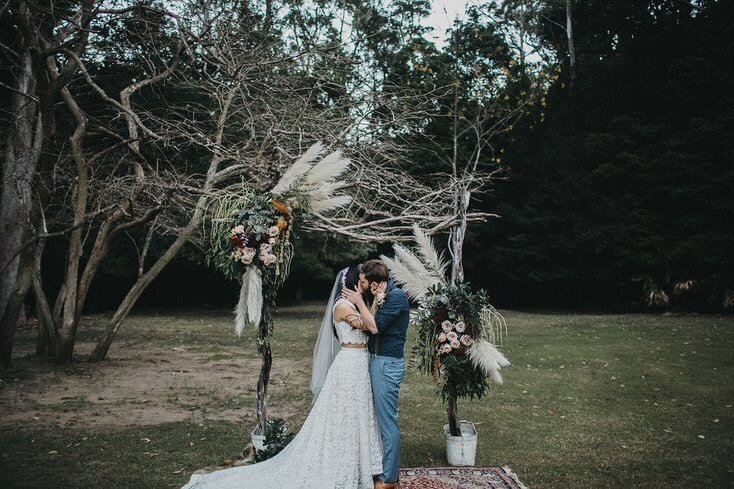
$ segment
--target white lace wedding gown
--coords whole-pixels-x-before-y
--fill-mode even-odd
[[[225,469],[206,474],[193,474],[188,484],[183,489],[205,488],[210,489],[257,489],[316,488],[372,489],[373,485],[373,475],[382,473],[382,444],[375,415],[369,373],[369,354],[366,348],[341,348],[333,361],[323,385],[313,406],[301,429],[290,443],[274,457],[256,464]],[[340,343],[366,343],[368,338],[365,332],[353,328],[346,322],[336,322],[335,327]]]

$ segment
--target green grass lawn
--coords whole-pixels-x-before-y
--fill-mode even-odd
[[[460,417],[474,421],[479,431],[478,466],[510,466],[528,487],[733,487],[734,476],[734,318],[693,315],[597,315],[533,314],[505,311],[511,334],[503,349],[513,365],[504,370],[505,385],[493,388],[489,396],[481,401],[459,401]],[[200,418],[128,427],[85,427],[85,419],[54,425],[11,411],[18,386],[32,378],[40,363],[30,356],[34,340],[32,331],[17,332],[19,357],[11,370],[0,373],[0,398],[6,411],[0,421],[0,487],[131,487],[179,487],[193,470],[237,456],[253,424],[254,396],[240,393],[221,394],[227,382],[213,375],[205,384],[190,383],[190,389],[204,394],[185,402],[177,395],[156,401],[169,410],[207,408]],[[187,369],[205,369],[239,358],[249,371],[248,383],[258,368],[252,331],[238,339],[232,332],[230,315],[224,311],[134,315],[125,323],[110,353],[111,361],[125,357],[125,348],[149,349],[161,361],[183,348],[195,359]],[[311,404],[308,389],[312,348],[320,321],[321,305],[282,309],[277,317],[274,345],[274,373],[270,397],[273,412],[287,416],[291,427],[299,427]],[[401,391],[402,466],[446,466],[442,429],[446,417],[430,378],[409,370]],[[69,393],[60,409],[94,408],[93,399]],[[64,376],[80,375],[79,370],[57,367],[33,383],[63,381]],[[91,382],[103,382],[109,365],[83,367]],[[241,411],[241,421],[214,416],[225,404]],[[88,318],[84,325],[83,340],[92,339],[102,323]],[[21,417],[9,422],[6,414]]]

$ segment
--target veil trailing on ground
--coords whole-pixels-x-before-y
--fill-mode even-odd
[[[310,388],[315,400],[324,383],[329,369],[337,353],[341,346],[333,333],[333,310],[335,302],[340,294],[345,275],[349,268],[345,268],[337,274],[326,309],[314,350],[312,376]]]

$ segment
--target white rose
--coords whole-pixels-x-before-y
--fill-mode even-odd
[[[259,256],[260,260],[262,261],[264,265],[269,266],[273,265],[277,260],[277,258],[275,255],[267,253],[261,253]]]
[[[267,254],[271,252],[272,248],[272,246],[271,245],[267,243],[264,243],[260,245],[260,253],[263,254]]]
[[[278,226],[271,226],[268,230],[268,232],[269,236],[273,237],[278,236],[278,235],[280,232],[280,230]]]
[[[272,237],[271,236],[268,240],[268,242],[271,246],[275,244],[276,240],[276,238]]]
[[[233,235],[238,234],[244,233],[244,226],[242,225],[237,225],[231,231]]]
[[[457,332],[461,333],[465,331],[465,323],[462,321],[460,321],[456,323],[454,327]]]

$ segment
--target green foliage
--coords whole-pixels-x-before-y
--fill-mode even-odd
[[[469,283],[464,282],[453,285],[433,287],[421,303],[413,325],[417,333],[412,353],[418,360],[418,367],[421,371],[433,374],[438,390],[444,402],[451,398],[481,398],[486,394],[488,387],[486,376],[480,369],[474,366],[466,353],[467,347],[471,345],[463,344],[457,348],[445,347],[449,342],[440,340],[452,331],[459,337],[466,336],[474,341],[483,338],[482,310],[490,305],[484,291],[474,291]],[[456,326],[458,322],[462,323],[461,332]]]
[[[207,251],[207,264],[221,271],[227,279],[240,282],[242,274],[242,265],[231,258],[232,245],[228,239],[232,227],[236,224],[237,218],[242,210],[250,207],[255,198],[254,190],[243,185],[240,191],[224,194],[213,204],[215,210],[212,217],[208,222],[209,227],[208,232],[210,239]]]
[[[474,366],[467,355],[457,355],[450,354],[443,355],[439,388],[443,402],[447,402],[451,398],[461,398],[480,399],[485,396],[489,387],[486,375],[479,369]]]
[[[267,447],[262,450],[255,450],[255,462],[261,462],[275,456],[284,448],[288,445],[295,435],[288,432],[284,419],[278,418],[272,420],[268,420],[266,430],[264,443]]]
[[[734,170],[728,134],[734,132],[734,79],[731,75],[732,36],[726,19],[734,15],[733,2],[670,2],[659,0],[638,0],[627,2],[574,2],[574,33],[577,50],[577,77],[571,90],[567,63],[550,90],[545,107],[540,106],[514,130],[503,158],[507,178],[479,205],[503,216],[485,227],[470,228],[465,250],[467,278],[487,288],[506,306],[645,308],[644,287],[650,280],[671,298],[671,306],[720,311],[728,289],[734,282],[734,233],[729,232],[734,218]],[[563,31],[555,23],[563,23],[565,8],[560,2],[539,11],[541,43],[563,61],[568,57]],[[685,298],[675,296],[676,285],[691,280],[696,284]]]

